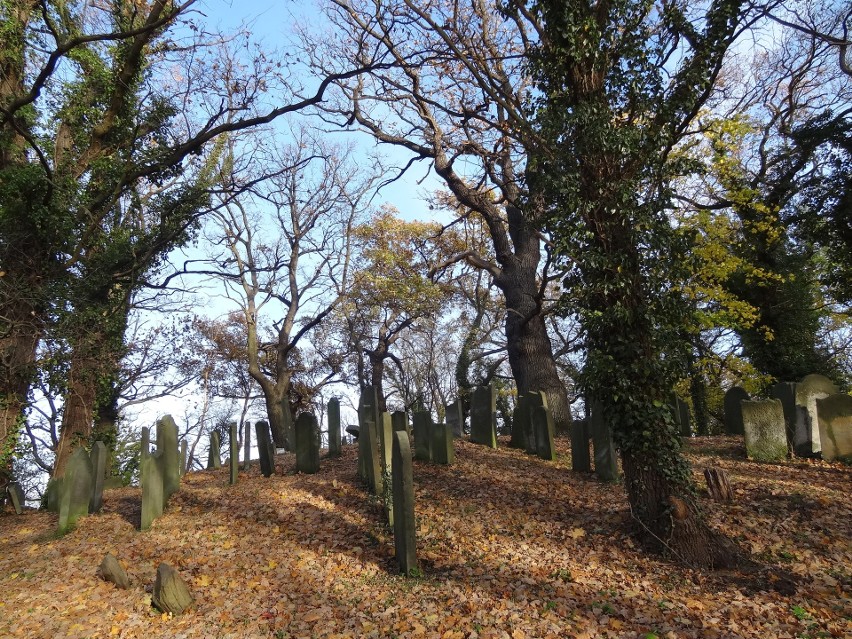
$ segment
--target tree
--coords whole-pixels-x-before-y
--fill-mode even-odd
[[[513,3],[506,9],[512,13],[533,12],[543,23],[531,64],[540,92],[534,104],[540,134],[547,142],[532,159],[530,192],[540,193],[549,206],[549,226],[559,257],[570,266],[564,298],[569,308],[577,310],[589,352],[579,381],[585,393],[599,402],[620,452],[629,504],[641,539],[688,565],[724,567],[739,559],[733,543],[708,527],[696,503],[690,471],[680,451],[680,441],[667,402],[683,363],[681,332],[686,320],[681,292],[683,250],[666,214],[669,205],[668,181],[684,169],[671,161],[671,153],[711,92],[727,50],[743,22],[740,0],[718,0],[691,10],[686,4],[623,0],[594,3],[544,0],[529,4]]]
[[[504,328],[509,362],[519,392],[545,390],[557,425],[564,430],[572,419],[564,382],[559,376],[545,322],[549,309],[543,292],[553,277],[548,243],[542,233],[542,209],[533,197],[522,201],[526,155],[539,143],[526,118],[524,103],[530,86],[521,68],[532,28],[526,14],[514,14],[507,21],[494,2],[486,0],[416,2],[412,0],[343,2],[331,0],[328,14],[337,32],[317,43],[306,34],[306,52],[321,74],[337,69],[342,60],[389,59],[394,65],[350,82],[338,82],[339,98],[322,103],[323,118],[367,132],[379,142],[405,150],[410,155],[406,168],[422,160],[444,181],[462,214],[479,216],[488,230],[494,259],[467,248],[454,257],[486,271],[502,293],[506,309]]]

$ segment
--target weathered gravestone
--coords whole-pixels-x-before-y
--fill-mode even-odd
[[[340,403],[338,398],[333,398],[329,400],[327,407],[328,433],[328,455],[332,457],[341,455],[341,430]]]
[[[845,394],[835,394],[828,397],[816,400],[817,411],[819,426],[822,458],[827,461],[842,459],[846,461],[852,461],[852,396]]]
[[[795,455],[802,457],[817,457],[821,451],[821,446],[816,401],[838,393],[838,388],[831,380],[821,375],[814,374],[805,376],[796,386],[796,424],[793,444]]]
[[[445,406],[446,422],[450,428],[454,437],[462,437],[464,422],[462,401],[459,399]]]
[[[187,465],[188,451],[188,442],[184,439],[182,439],[180,447],[180,462],[179,471],[181,476],[185,475],[189,469]]]
[[[497,438],[496,433],[497,417],[496,413],[497,391],[493,385],[475,387],[472,394],[471,405],[471,433],[470,438],[472,442],[493,448],[497,448]]]
[[[144,531],[149,529],[154,520],[163,514],[167,497],[164,490],[163,461],[163,452],[159,450],[152,454],[146,455],[142,458],[140,466],[140,481],[142,492],[141,523],[140,529]]]
[[[166,501],[179,489],[180,473],[180,457],[178,439],[178,427],[170,415],[164,415],[157,423],[157,447],[158,453],[162,453],[161,459],[164,497]]]
[[[89,513],[95,513],[100,512],[103,506],[103,494],[107,463],[107,450],[103,441],[96,441],[93,445],[90,454],[90,458],[93,472],[92,479],[92,488],[89,506]]]
[[[517,397],[516,404],[513,413],[512,426],[512,430],[510,442],[510,447],[520,448],[530,452],[530,447],[535,445],[530,443],[531,420],[530,415],[529,398],[527,394],[523,393],[519,393]]]
[[[217,469],[221,467],[221,461],[220,438],[219,433],[214,431],[209,436],[209,441],[208,456],[207,469]]]
[[[379,455],[378,430],[375,424],[371,421],[365,421],[361,426],[358,440],[359,468],[363,468],[363,480],[371,492],[382,497],[383,486],[381,460]]]
[[[143,459],[151,453],[150,446],[150,431],[149,427],[145,426],[141,428],[140,453],[140,464]]]
[[[379,431],[380,447],[379,445],[382,475],[382,494],[384,498],[384,504],[389,526],[393,527],[393,503],[392,480],[392,461],[393,433],[392,416],[386,412],[381,413],[382,421]]]
[[[238,426],[236,422],[229,422],[229,429],[230,467],[229,468],[230,472],[229,483],[232,485],[236,484],[238,479],[239,461],[238,430]]]
[[[243,423],[244,450],[243,468],[246,472],[250,469],[251,463],[251,423],[247,421]]]
[[[589,419],[590,428],[593,444],[596,476],[603,481],[616,481],[619,475],[616,449],[612,440],[611,428],[604,418],[602,406],[596,401],[592,401]]]
[[[45,499],[48,512],[55,513],[59,513],[60,503],[61,499],[63,478],[51,478],[48,482],[45,491]]]
[[[393,432],[392,463],[393,519],[395,550],[396,557],[399,564],[400,572],[408,576],[413,576],[417,574],[416,542],[416,529],[414,499],[413,474],[410,444],[407,432],[401,430]]]
[[[115,557],[108,552],[104,557],[99,567],[100,574],[105,581],[112,582],[117,587],[121,589],[129,589],[130,585],[126,572]]]
[[[433,423],[431,428],[432,436],[432,461],[439,464],[450,465],[454,463],[454,440],[452,428],[449,424],[443,423]]]
[[[677,426],[679,434],[683,437],[692,437],[691,413],[688,404],[676,395],[673,395],[671,405],[672,415]]]
[[[778,382],[771,387],[769,395],[770,397],[781,401],[784,414],[786,435],[788,442],[788,448],[794,449],[796,422],[796,382]]]
[[[747,455],[750,459],[758,461],[780,461],[786,458],[788,450],[784,420],[783,407],[780,400],[774,399],[747,401],[741,401],[745,444]]]
[[[724,423],[725,433],[729,435],[744,435],[743,423],[742,408],[741,402],[750,400],[750,396],[744,388],[738,386],[734,386],[725,392],[723,405],[724,411]]]
[[[556,461],[556,452],[554,442],[554,425],[552,415],[545,401],[542,405],[534,407],[531,417],[536,439],[537,454],[539,458],[551,461]],[[540,393],[543,397],[545,393]]]
[[[317,417],[311,413],[301,413],[296,419],[294,437],[295,441],[296,471],[308,474],[313,474],[318,472],[320,468],[320,433]]]
[[[268,422],[262,420],[255,423],[255,427],[261,473],[265,477],[269,477],[273,474],[274,470],[275,449],[272,440]]]
[[[156,578],[151,597],[152,603],[162,612],[177,615],[182,614],[193,602],[193,598],[187,586],[177,571],[165,563],[161,563],[158,567]]]
[[[413,413],[413,430],[415,449],[415,459],[426,461],[431,461],[433,457],[432,448],[432,437],[431,428],[432,424],[431,415],[428,411],[418,410]]]
[[[78,446],[72,454],[68,462],[62,482],[59,506],[59,518],[58,531],[63,534],[71,529],[79,518],[88,514],[91,497],[93,480],[93,471],[90,456],[82,446]]]
[[[374,430],[373,444],[377,444],[378,438],[378,430],[381,419],[380,411],[378,409],[378,397],[377,392],[374,386],[368,385],[362,388],[359,397],[358,411],[359,431],[358,442],[359,446],[358,465],[358,476],[370,486],[372,482],[368,476],[370,474],[365,464],[368,457],[364,444],[364,433],[367,422],[371,423]]]
[[[572,470],[580,472],[591,472],[591,462],[589,452],[589,435],[588,420],[584,418],[572,420],[570,435],[572,458]]]
[[[8,484],[7,489],[11,503],[16,514],[22,514],[25,503],[25,497],[22,489],[19,483],[13,481]]]
[[[411,439],[411,428],[408,419],[407,413],[404,411],[396,411],[391,414],[392,431],[404,431],[409,435],[409,439]]]

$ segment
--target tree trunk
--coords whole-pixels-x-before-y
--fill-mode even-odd
[[[289,451],[293,449],[293,418],[289,400],[290,378],[274,383],[267,379],[261,384],[273,439],[275,446]]]

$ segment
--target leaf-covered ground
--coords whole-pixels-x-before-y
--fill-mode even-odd
[[[623,487],[571,472],[568,444],[559,442],[560,461],[554,465],[506,448],[496,451],[457,441],[457,464],[448,468],[414,462],[421,578],[396,576],[392,532],[383,523],[382,505],[365,493],[356,477],[355,447],[347,447],[341,459],[324,461],[319,475],[294,475],[292,456],[278,456],[279,474],[265,480],[255,467],[231,488],[226,469],[189,474],[152,530],[139,533],[139,491],[130,487],[105,493],[105,513],[86,518],[68,536],[55,538],[56,516],[41,512],[0,515],[0,637],[294,637],[566,638],[573,637],[756,637],[852,637],[852,468],[824,463],[759,464],[746,461],[736,438],[705,438],[688,445],[697,477],[706,465],[724,467],[736,492],[736,503],[726,506],[701,498],[713,522],[774,570],[755,574],[693,572],[652,557],[633,545]],[[158,564],[164,561],[181,571],[196,598],[192,610],[178,618],[160,614],[151,606],[151,589]],[[105,552],[113,553],[128,570],[132,589],[122,592],[96,575]],[[795,574],[799,585],[795,595],[782,595],[760,580],[784,572]]]

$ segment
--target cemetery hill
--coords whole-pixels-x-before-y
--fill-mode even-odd
[[[321,0],[311,3],[139,0],[0,0],[0,637],[126,638],[175,637],[513,639],[852,638],[852,226],[852,14],[844,2],[489,0]]]

